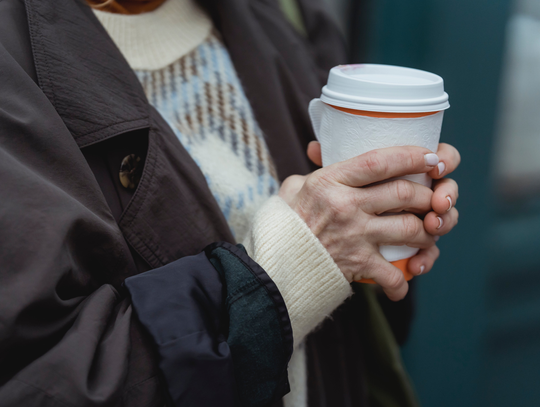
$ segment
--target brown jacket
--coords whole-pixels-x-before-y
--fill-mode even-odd
[[[235,242],[200,170],[156,110],[149,105],[138,80],[87,5],[79,0],[2,0],[0,8],[0,405],[35,406],[162,406],[166,397],[153,342],[132,312],[131,300],[121,285],[125,279],[200,252],[214,241]],[[283,16],[277,0],[200,0],[221,33],[276,164],[281,181],[291,174],[304,174],[313,170],[304,153],[313,136],[307,112],[308,101],[317,96],[330,68],[346,61],[343,43],[319,1],[300,1],[308,36],[300,36]],[[334,319],[308,340],[310,406],[367,405],[363,367],[362,326],[356,322],[363,305],[354,299],[337,311]],[[144,164],[141,180],[133,191],[122,187],[117,175],[124,156],[137,155]]]

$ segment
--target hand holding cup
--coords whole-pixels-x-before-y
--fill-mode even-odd
[[[379,245],[405,245],[422,249],[409,261],[409,270],[416,275],[429,271],[438,255],[435,235],[441,235],[449,232],[457,222],[457,211],[454,206],[458,196],[455,181],[444,179],[436,182],[434,191],[423,185],[403,179],[372,185],[378,182],[403,175],[427,173],[436,180],[454,170],[459,164],[459,153],[450,145],[442,144],[436,154],[425,148],[409,146],[374,150],[348,160],[330,165],[307,176],[292,176],[285,180],[279,194],[302,218],[328,251],[349,282],[368,277],[380,285],[391,300],[400,300],[407,294],[408,285],[401,271],[384,259],[379,251]],[[321,164],[319,143],[313,141],[308,148],[308,155],[317,164]],[[444,171],[439,175],[440,163],[444,163]],[[414,214],[426,215],[423,221]],[[384,213],[394,213],[389,216],[378,216]],[[438,218],[442,219],[441,227]]]

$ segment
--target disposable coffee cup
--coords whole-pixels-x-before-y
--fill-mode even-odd
[[[404,67],[370,64],[339,65],[330,70],[327,85],[323,87],[321,97],[310,102],[309,111],[315,134],[321,145],[323,166],[346,160],[375,149],[397,146],[422,146],[436,153],[438,147],[444,111],[450,107],[442,78],[432,73]],[[384,258],[402,271],[407,281],[413,277],[407,270],[408,260],[420,250],[406,246],[380,246],[380,252]],[[426,174],[413,174],[401,178],[431,187],[432,179]],[[372,279],[363,279],[359,282],[375,284]]]

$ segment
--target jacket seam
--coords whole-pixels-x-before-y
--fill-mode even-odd
[[[157,157],[155,153],[156,146],[152,146],[152,142],[158,143],[159,139],[155,136],[153,127],[149,126],[148,144],[149,144],[147,157],[141,178],[141,182],[139,185],[144,187],[144,192],[141,188],[137,188],[132,199],[130,201],[119,221],[121,224],[126,218],[127,226],[131,226],[145,201],[148,194],[149,183],[153,178],[156,165]],[[137,205],[136,209],[132,209],[135,205],[136,201],[141,201],[139,206]],[[144,178],[144,182],[142,182]]]
[[[160,267],[168,262],[151,247],[141,237],[137,230],[131,227],[137,216],[140,210],[144,205],[148,196],[150,186],[153,179],[158,161],[158,157],[156,150],[159,146],[160,141],[159,137],[156,137],[155,130],[151,123],[149,123],[149,144],[148,153],[141,180],[140,186],[144,186],[144,190],[138,187],[135,193],[118,222],[122,230],[129,229],[126,234],[132,236],[136,240],[132,246],[146,261],[150,260],[147,255],[141,252],[141,247],[149,251],[153,259],[153,263]]]
[[[124,391],[124,394],[128,393],[130,391],[134,388],[150,380],[157,378],[159,379],[159,375],[152,375],[152,376],[131,385]]]
[[[247,283],[236,289],[227,296],[227,300],[229,303],[229,307],[231,306],[239,299],[244,295],[254,291],[257,290],[255,289],[261,286],[261,285],[259,281],[254,280],[248,283]]]
[[[133,247],[135,251],[136,251],[142,256],[145,261],[153,260],[154,265],[150,264],[155,268],[160,267],[166,264],[166,262],[163,262],[153,249],[145,240],[140,233],[133,229],[131,229],[127,235],[133,237],[135,244],[145,250],[141,250],[137,247]],[[148,251],[149,255],[145,254],[144,251]],[[149,259],[150,256],[153,259]]]
[[[66,407],[77,407],[71,403],[67,403],[58,399],[57,397],[50,394],[45,390],[32,384],[26,382],[18,378],[16,378],[12,380],[20,383],[26,386],[37,390],[53,400],[54,400],[54,402]]]
[[[138,118],[137,119],[127,120],[112,124],[106,125],[99,129],[89,133],[81,135],[75,136],[74,137],[78,144],[80,148],[84,148],[92,145],[107,139],[115,137],[123,133],[142,129],[150,127],[147,119]],[[110,134],[105,133],[104,135],[100,136],[94,140],[87,142],[84,141],[85,139],[90,138],[98,133],[111,129],[113,127],[116,131]],[[116,128],[129,123],[136,123],[135,127],[121,128],[120,130],[116,130]],[[138,122],[142,122],[139,127]]]
[[[36,70],[36,74],[38,78],[38,83],[43,92],[47,94],[46,90],[48,89],[52,98],[51,102],[56,109],[57,104],[55,94],[50,76],[50,72],[48,60],[48,56],[44,50],[47,48],[43,46],[43,37],[39,20],[34,18],[33,14],[37,13],[32,0],[26,0],[25,5],[29,28],[30,28],[30,38],[34,63]],[[36,52],[37,48],[41,51]],[[40,59],[39,55],[43,56]]]

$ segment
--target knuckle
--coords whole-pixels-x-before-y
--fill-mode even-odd
[[[292,175],[288,177],[283,181],[282,186],[286,188],[292,188],[297,185],[301,183],[304,179],[305,178],[304,176],[296,175]]]
[[[378,266],[377,267],[377,262],[373,253],[366,252],[359,256],[358,261],[359,266],[360,265],[361,269],[364,274],[372,275],[376,275],[379,271],[380,270]]]
[[[410,182],[406,180],[399,180],[395,182],[395,187],[396,191],[395,192],[400,202],[408,204],[414,199],[416,191],[414,185]]]
[[[339,198],[338,199],[330,197],[328,200],[328,207],[330,212],[331,218],[334,222],[338,221],[343,218],[347,216],[348,208],[347,203],[345,199]]]
[[[393,162],[399,163],[400,168],[409,171],[413,170],[419,167],[418,162],[418,154],[417,150],[409,147],[403,147],[393,158]],[[424,163],[422,160],[422,167]]]
[[[400,271],[398,270],[393,270],[388,277],[387,282],[387,288],[394,290],[396,290],[400,287],[402,283],[403,277]]]
[[[375,240],[380,235],[381,231],[380,227],[376,221],[376,217],[371,217],[366,220],[366,221],[364,225],[363,232],[364,235],[371,241],[371,240]]]
[[[318,184],[319,174],[318,175],[316,171],[309,176],[307,178],[305,182],[306,189],[307,188],[312,189],[316,188],[317,184]],[[288,180],[290,177],[286,179]]]
[[[304,187],[311,191],[320,191],[325,189],[330,185],[330,181],[328,172],[320,170],[316,170],[316,171],[309,175],[305,180]]]
[[[426,199],[429,201],[427,202],[430,207],[431,207],[431,203],[433,198],[434,192],[433,190],[429,189],[428,188]]]
[[[402,215],[402,226],[405,237],[410,241],[411,241],[418,237],[422,230],[419,220],[417,217],[411,214]]]
[[[334,171],[325,169],[319,169],[312,173],[310,177],[308,178],[310,182],[310,188],[319,188],[324,187],[322,188],[328,187],[334,183]]]
[[[366,204],[368,204],[370,200],[366,195],[362,189],[359,189],[354,191],[350,196],[351,201],[352,205],[358,208],[362,208],[366,206]]]
[[[407,151],[402,158],[403,161],[407,167],[407,168],[412,169],[416,167],[417,160],[416,159],[416,155],[411,151]]]
[[[385,175],[388,171],[389,166],[387,161],[376,151],[371,151],[366,153],[362,157],[361,166],[364,171],[369,174],[376,178],[380,178],[380,177]]]

